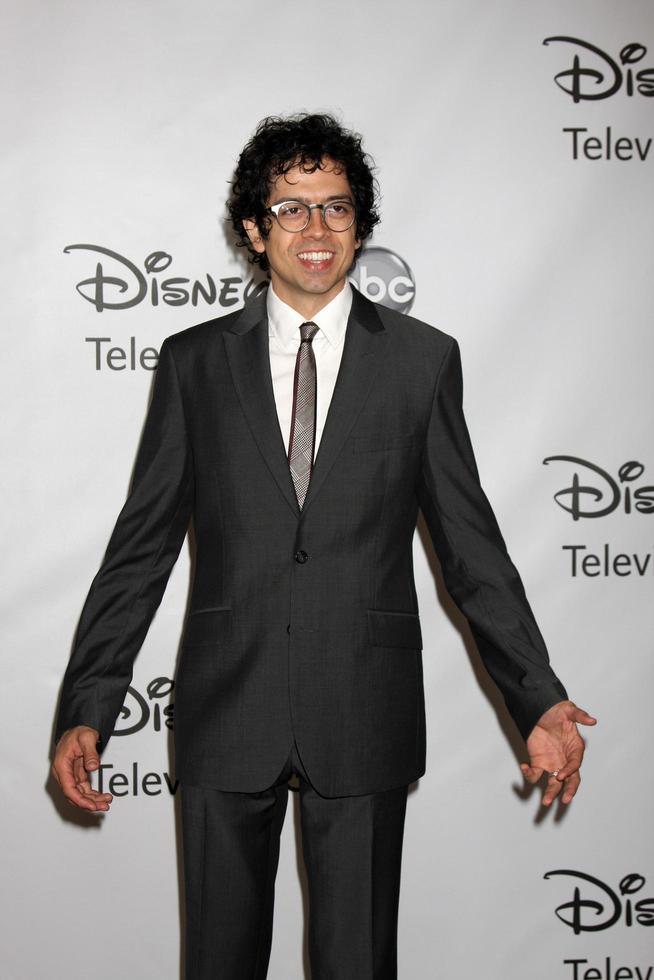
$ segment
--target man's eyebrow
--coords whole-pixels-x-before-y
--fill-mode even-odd
[[[273,201],[271,206],[281,203],[292,201],[309,205],[313,203],[316,203],[301,195],[284,195],[279,197],[274,201]],[[327,197],[319,203],[325,204],[336,201],[344,201],[353,204],[353,199],[351,195],[345,194],[336,194]]]

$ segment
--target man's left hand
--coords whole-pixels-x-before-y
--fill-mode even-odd
[[[529,783],[534,784],[540,780],[544,773],[548,774],[547,784],[541,803],[547,807],[563,792],[561,799],[564,804],[569,804],[575,795],[580,783],[579,769],[583,758],[585,745],[576,724],[591,726],[596,724],[596,719],[570,701],[563,701],[554,705],[542,715],[532,730],[527,740],[527,747],[530,764],[521,764],[521,770]]]

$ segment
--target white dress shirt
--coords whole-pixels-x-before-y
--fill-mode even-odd
[[[278,418],[286,449],[288,454],[292,411],[295,363],[300,344],[300,326],[306,319],[280,299],[270,284],[267,295],[267,310],[269,326],[269,352],[274,395]],[[316,364],[317,388],[315,453],[317,453],[334,389],[342,355],[347,323],[352,303],[352,288],[347,281],[342,291],[311,319],[319,328],[312,342]]]

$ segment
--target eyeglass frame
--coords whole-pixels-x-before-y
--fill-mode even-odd
[[[287,231],[280,222],[277,211],[283,206],[290,204],[296,204],[308,210],[306,224],[301,228],[297,229],[293,232],[287,232],[291,234],[303,232],[311,224],[311,211],[318,208],[322,214],[322,221],[326,228],[338,234],[348,231],[356,222],[356,210],[353,202],[344,198],[338,198],[323,204],[314,204],[310,205],[295,199],[289,198],[265,209],[266,213],[272,214],[275,218],[283,231]],[[330,227],[325,218],[325,208],[328,208],[336,204],[347,204],[353,208],[353,215],[351,223],[345,228],[341,229],[335,229]]]

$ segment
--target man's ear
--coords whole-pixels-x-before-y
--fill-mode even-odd
[[[252,219],[243,219],[243,225],[254,250],[259,253],[265,252],[265,243],[256,222]]]

